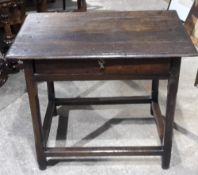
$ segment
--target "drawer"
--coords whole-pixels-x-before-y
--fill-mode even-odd
[[[104,60],[100,59],[96,60],[97,59],[87,60],[41,60],[35,61],[35,73],[40,74],[54,74],[63,75],[61,74],[68,75],[102,75],[137,75],[167,75],[169,71],[170,65],[170,59],[165,59],[160,59],[119,59],[121,60],[113,59],[108,59]]]

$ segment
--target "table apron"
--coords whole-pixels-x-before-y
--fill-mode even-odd
[[[96,60],[39,60],[33,61],[34,71],[34,80],[39,81],[59,81],[80,80],[78,81],[85,80],[117,80],[138,79],[166,79],[169,77],[169,73],[171,61],[171,59],[135,59],[129,60],[125,59],[119,60],[114,59],[108,60],[103,60],[100,59]]]

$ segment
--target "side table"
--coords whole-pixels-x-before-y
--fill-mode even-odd
[[[45,169],[48,164],[49,159],[74,157],[109,156],[139,156],[162,156],[162,168],[167,169],[170,163],[172,142],[173,125],[180,69],[181,57],[192,56],[197,56],[197,53],[182,25],[175,11],[144,11],[140,12],[114,12],[60,13],[55,13],[29,14],[15,41],[7,55],[7,59],[21,59],[24,63],[24,67],[33,125],[37,158],[40,169]],[[96,147],[51,147],[47,145],[51,125],[52,121],[52,117],[56,114],[57,106],[65,105],[120,104],[143,104],[149,104],[158,129],[158,132],[161,143],[157,146],[150,145],[146,146],[118,146]],[[113,97],[91,98],[56,98],[53,81],[71,81],[73,80],[83,81],[100,80],[152,80],[152,86],[151,93],[147,96]],[[42,124],[41,120],[38,94],[37,83],[42,81],[47,82],[48,92],[48,104],[44,121]],[[164,118],[162,114],[158,102],[158,96],[159,80],[168,80],[166,111]]]

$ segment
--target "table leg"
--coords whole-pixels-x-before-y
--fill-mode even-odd
[[[52,81],[48,82],[47,82],[48,96],[48,100],[50,101],[54,101],[55,97],[54,83],[55,82],[50,82]],[[55,106],[54,115],[57,115],[57,109]]]
[[[63,10],[66,10],[66,0],[63,0]]]
[[[46,12],[48,8],[47,5],[47,0],[36,0],[36,4],[37,12]]]
[[[195,81],[195,86],[198,86],[198,70],[197,73]]]
[[[158,102],[158,94],[159,84],[159,80],[152,80],[152,92],[151,97],[152,95],[152,101],[156,102],[157,104]],[[152,104],[151,103],[151,107],[150,110],[151,108],[150,112],[151,110],[151,115],[153,115]]]
[[[163,169],[167,169],[169,168],[171,155],[172,145],[173,126],[175,109],[176,103],[176,97],[178,88],[179,76],[180,68],[181,58],[174,58],[172,61],[170,73],[170,76],[168,80],[168,87],[167,98],[166,111],[165,126],[164,143],[163,141],[164,147],[164,152],[162,158],[162,167]]]
[[[86,0],[77,0],[78,11],[87,11],[87,7]]]
[[[46,157],[44,153],[44,145],[43,132],[40,114],[39,102],[38,95],[37,85],[35,81],[33,79],[33,62],[31,61],[24,61],[24,67],[26,82],[27,90],[29,98],[30,108],[32,116],[33,130],[34,131],[35,143],[37,158],[39,166],[40,169],[42,170],[46,169],[47,162],[46,161]]]

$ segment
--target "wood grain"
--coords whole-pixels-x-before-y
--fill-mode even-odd
[[[67,58],[71,59],[100,58],[137,58],[170,57],[193,56],[197,55],[196,51],[177,16],[176,11],[141,11],[137,12],[113,12],[59,13],[51,13],[29,14],[23,26],[9,52],[6,58],[31,59],[63,59]]]
[[[87,59],[81,60],[80,59],[72,60],[68,59],[67,61],[63,60],[49,60],[51,61],[45,60],[36,60],[34,65],[35,69],[35,74],[54,74],[79,75],[83,76],[82,75],[86,76],[90,75],[99,74],[103,76],[106,75],[127,75],[125,74],[132,75],[137,75],[150,74],[152,75],[169,74],[170,60],[169,58],[163,60],[157,59],[150,59],[149,64],[146,59],[132,60],[125,60],[123,63],[123,59],[117,59],[115,60],[111,59],[105,60],[103,64],[103,68],[100,67],[100,59],[96,60],[91,60]]]

